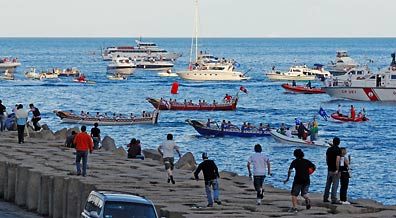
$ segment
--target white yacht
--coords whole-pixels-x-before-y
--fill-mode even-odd
[[[191,47],[190,56],[190,65],[188,70],[177,72],[178,76],[185,80],[204,81],[211,81],[234,80],[246,80],[250,77],[246,77],[243,73],[235,71],[236,63],[228,62],[222,62],[217,59],[213,56],[202,52],[198,52],[198,31],[197,27],[198,17],[198,0],[195,0],[195,29],[195,41],[193,36]],[[195,46],[195,59],[193,62],[193,49]]]
[[[266,75],[270,80],[277,81],[310,81],[315,80],[316,76],[312,71],[313,70],[304,66],[291,66],[288,72],[273,71],[269,73],[266,73]]]
[[[3,58],[1,59],[0,60],[0,73],[5,73],[7,70],[7,73],[14,73],[17,67],[19,67],[21,65],[17,58],[11,60],[7,58]]]
[[[171,61],[165,61],[161,59],[153,57],[148,57],[150,58],[146,58],[140,61],[135,62],[136,66],[137,69],[148,70],[155,70],[155,71],[159,70],[163,70],[165,71],[171,69],[174,65],[175,64]]]
[[[332,73],[335,76],[344,74],[350,69],[355,68],[359,66],[359,64],[352,59],[347,53],[347,51],[343,50],[341,50],[336,52],[336,58],[334,62],[332,61],[328,64],[327,68],[331,74]]]
[[[179,53],[171,53],[164,49],[159,48],[155,43],[151,42],[143,42],[139,40],[136,40],[136,46],[126,46],[110,47],[104,48],[102,56],[103,60],[111,60],[117,57],[126,57],[131,59],[135,61],[139,61],[143,59],[148,56],[151,56],[161,58],[165,60],[175,60],[183,55]]]
[[[128,75],[133,73],[136,68],[136,66],[133,62],[133,61],[128,58],[122,57],[118,57],[110,62],[107,67],[107,73],[112,74],[126,74]]]

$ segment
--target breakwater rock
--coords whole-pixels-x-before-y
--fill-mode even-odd
[[[173,172],[177,184],[167,184],[167,177],[163,166],[155,154],[156,150],[148,150],[146,160],[132,159],[127,159],[123,152],[99,150],[89,155],[87,177],[76,176],[74,149],[62,147],[64,140],[58,136],[65,135],[64,129],[61,133],[50,133],[46,131],[35,133],[26,138],[24,144],[17,144],[17,132],[0,132],[0,197],[41,215],[56,218],[78,218],[84,206],[86,198],[91,190],[113,190],[139,194],[151,199],[158,208],[160,216],[172,218],[190,217],[194,218],[203,217],[304,217],[396,217],[396,206],[385,206],[374,201],[362,199],[352,200],[352,205],[334,205],[327,203],[322,203],[322,194],[310,194],[313,207],[309,210],[305,210],[304,201],[299,198],[298,214],[291,214],[287,212],[291,204],[290,191],[277,189],[266,184],[263,205],[255,205],[255,193],[248,177],[240,176],[230,172],[220,172],[220,197],[223,203],[210,208],[206,208],[206,198],[203,181],[194,181],[190,164],[187,160],[195,160],[190,156],[186,157],[186,164]],[[150,154],[154,159],[149,158]]]

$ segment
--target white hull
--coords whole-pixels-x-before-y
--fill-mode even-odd
[[[224,80],[231,81],[235,81],[246,80],[250,78],[244,76],[241,72],[229,71],[209,70],[193,70],[191,71],[185,71],[177,72],[177,75],[183,79],[183,80],[204,81],[226,81]]]
[[[273,138],[278,142],[285,144],[301,145],[305,146],[314,147],[318,146],[327,147],[331,146],[327,143],[328,142],[322,140],[312,141],[313,142],[309,141],[300,139],[294,136],[293,137],[289,137],[285,135],[283,135],[277,132],[277,130],[273,130],[275,129],[271,130],[270,129],[270,133]]]
[[[8,73],[14,73],[16,69],[16,67],[20,66],[22,64],[18,63],[12,63],[9,62],[5,63],[0,63],[0,73],[4,73],[7,69],[8,71]]]
[[[341,98],[362,101],[396,101],[396,88],[384,88],[376,87],[372,88],[358,87],[324,87],[326,93],[335,98]]]
[[[134,73],[135,69],[136,68],[127,68],[107,67],[107,71],[105,71],[109,74],[119,74],[130,75]]]
[[[178,76],[177,73],[172,73],[164,72],[160,72],[156,74],[159,76],[164,77],[177,77]]]
[[[316,77],[314,76],[305,76],[301,75],[295,76],[283,74],[273,73],[266,73],[267,77],[271,80],[278,81],[310,81],[315,80]]]

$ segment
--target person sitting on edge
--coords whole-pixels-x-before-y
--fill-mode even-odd
[[[292,135],[291,131],[289,127],[287,127],[285,131],[285,134],[286,136],[291,138],[292,136]]]
[[[258,130],[263,132],[265,127],[264,127],[262,123],[260,123],[258,129]]]
[[[209,117],[208,120],[206,124],[207,127],[210,128],[210,124],[212,123],[216,123],[214,121],[210,121]]]
[[[243,122],[242,126],[241,127],[241,132],[244,132],[242,131],[247,130],[247,126],[246,122]]]
[[[76,132],[74,130],[70,133],[72,134],[68,136],[67,137],[64,144],[65,147],[74,148],[75,148],[74,139],[76,135]]]
[[[251,130],[257,127],[254,126],[250,124],[252,123],[247,123],[247,124],[246,128],[247,126],[246,130]]]
[[[127,146],[128,148],[129,146],[128,153],[128,158],[136,159],[140,159],[144,160],[144,156],[141,153],[141,149],[140,140],[136,140],[135,138],[132,138],[130,142]]]

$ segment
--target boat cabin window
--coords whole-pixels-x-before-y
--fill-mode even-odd
[[[375,79],[377,77],[374,75],[369,78],[371,79]]]
[[[337,60],[337,63],[343,63],[345,62],[341,60]]]
[[[363,71],[357,71],[357,75],[363,75]]]
[[[391,79],[396,79],[396,75],[391,75]]]

